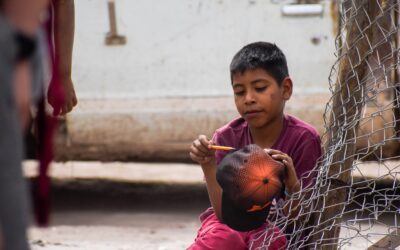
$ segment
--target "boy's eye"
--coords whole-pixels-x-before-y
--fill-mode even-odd
[[[262,92],[268,87],[265,86],[263,87],[257,87],[254,89],[258,92]]]
[[[246,91],[236,91],[233,93],[237,96],[243,96],[245,92]]]

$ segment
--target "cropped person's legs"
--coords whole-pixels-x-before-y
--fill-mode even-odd
[[[17,160],[19,156],[10,150],[8,155],[4,155],[5,151],[0,153],[0,200],[1,204],[0,209],[0,222],[2,229],[2,238],[4,250],[24,250],[29,249],[27,242],[27,237],[26,233],[27,225],[27,192],[25,183],[22,178],[21,167],[21,163],[18,164]],[[0,144],[1,152],[3,149],[2,145],[4,139],[0,139]],[[7,156],[8,160],[4,161],[3,157]],[[4,134],[0,132],[0,138]]]
[[[28,220],[28,202],[27,187],[22,175],[21,161],[23,156],[22,137],[22,132],[17,109],[15,103],[13,85],[13,79],[15,51],[12,34],[12,32],[0,14],[0,205],[0,221],[2,246],[4,250],[24,250],[29,249],[28,245],[26,232]]]

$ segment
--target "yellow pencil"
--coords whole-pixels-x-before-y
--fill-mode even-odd
[[[235,150],[235,148],[231,147],[221,146],[215,145],[211,145],[210,148],[212,149],[219,150],[223,150],[227,151],[231,150]]]

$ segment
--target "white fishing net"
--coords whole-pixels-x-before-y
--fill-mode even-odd
[[[324,116],[326,132],[322,137],[324,152],[314,171],[310,174],[314,179],[313,186],[303,187],[301,192],[293,195],[285,202],[292,212],[285,216],[284,209],[278,209],[279,217],[270,221],[270,226],[260,238],[264,239],[263,249],[267,249],[273,240],[271,230],[278,226],[288,239],[288,249],[396,249],[400,244],[400,158],[399,154],[400,110],[400,90],[398,66],[399,62],[399,0],[342,0],[334,3],[338,12],[338,33],[336,41],[337,60],[333,66],[329,79],[332,96],[326,107]]]

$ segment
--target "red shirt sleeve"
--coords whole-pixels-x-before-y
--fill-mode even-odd
[[[299,146],[295,152],[292,157],[297,176],[302,183],[302,188],[307,187],[313,184],[313,180],[316,174],[312,171],[316,166],[318,160],[321,156],[322,152],[321,147],[321,142],[319,137],[317,138],[314,137],[303,141],[302,145]]]

